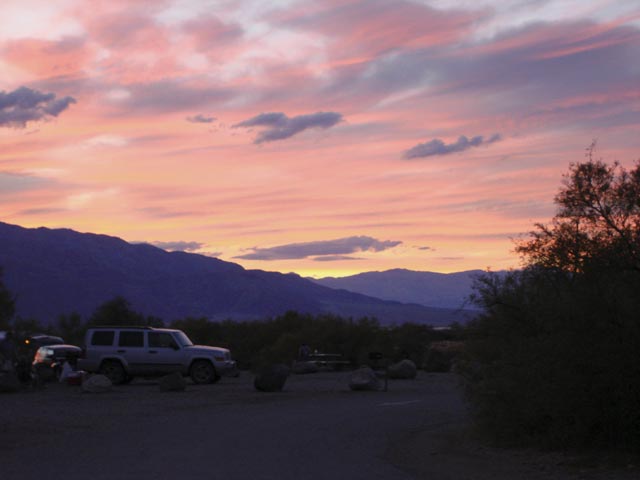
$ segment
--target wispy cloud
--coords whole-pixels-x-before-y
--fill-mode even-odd
[[[320,256],[312,258],[313,261],[320,262],[346,261],[357,260],[363,260],[363,258],[344,255],[329,255],[325,256]]]
[[[53,183],[52,181],[35,175],[29,174],[10,172],[4,171],[0,171],[0,195],[6,194],[7,195],[45,187]]]
[[[254,142],[257,144],[279,140],[287,139],[305,130],[315,128],[327,129],[334,126],[343,120],[342,114],[334,112],[318,112],[311,114],[301,115],[290,118],[282,112],[272,112],[270,113],[263,113],[232,126],[232,128],[238,128],[265,127],[265,130],[260,132]]]
[[[77,102],[74,98],[69,96],[57,99],[54,93],[45,93],[35,90],[23,86],[11,92],[0,91],[0,126],[19,128],[24,128],[28,122],[40,121],[52,117],[56,117],[72,103]]]
[[[208,116],[206,116],[202,114],[197,114],[197,115],[185,117],[187,121],[193,123],[206,123],[204,124],[213,123],[216,119],[216,117]]]
[[[66,211],[66,209],[60,208],[32,208],[19,211],[18,214],[27,216],[34,215],[44,215],[57,214],[62,213]]]
[[[89,148],[94,147],[124,147],[129,144],[129,140],[126,138],[118,135],[108,134],[101,134],[88,139],[84,141],[82,145]]]
[[[495,134],[485,141],[483,136],[475,136],[470,139],[463,135],[459,137],[457,141],[453,143],[447,144],[440,139],[435,139],[428,142],[419,144],[406,151],[403,156],[406,159],[422,158],[432,156],[445,155],[464,151],[468,149],[497,142],[502,138],[500,134]]]
[[[113,100],[113,105],[131,109],[138,112],[152,112],[156,113],[171,112],[177,112],[195,108],[213,102],[227,99],[231,94],[230,89],[207,85],[203,85],[181,79],[161,79],[161,80],[144,83],[138,83],[128,86],[127,91],[130,94]]]
[[[148,242],[152,245],[164,250],[169,251],[179,251],[192,252],[201,249],[204,245],[203,243],[192,241],[172,241],[166,242],[158,241],[156,242]]]
[[[355,236],[332,240],[289,244],[266,248],[255,247],[251,253],[233,257],[236,258],[250,260],[275,260],[312,258],[317,261],[328,260],[342,260],[346,259],[345,255],[360,252],[368,252],[366,251],[378,252],[390,249],[401,244],[401,241],[381,241],[371,237],[365,236]]]

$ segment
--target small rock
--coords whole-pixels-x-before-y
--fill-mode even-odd
[[[182,375],[178,372],[175,372],[162,377],[159,380],[159,389],[162,391],[185,391],[186,387],[186,381]]]
[[[104,375],[97,374],[87,377],[82,383],[82,391],[90,393],[100,393],[107,392],[112,390],[112,382]]]
[[[291,370],[287,366],[280,364],[275,365],[272,365],[261,370],[256,376],[254,382],[254,386],[257,390],[265,392],[271,392],[282,391],[287,378]]]
[[[373,391],[380,390],[380,381],[374,371],[369,367],[365,366],[357,370],[356,370],[350,375],[349,386],[351,390],[364,391]]]
[[[388,378],[393,379],[414,379],[417,374],[417,368],[414,362],[408,359],[405,359],[388,367],[387,372]]]

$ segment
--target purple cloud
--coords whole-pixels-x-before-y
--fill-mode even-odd
[[[192,252],[200,249],[205,245],[199,242],[177,241],[170,242],[150,242],[152,245],[167,251],[179,251]]]
[[[219,50],[221,45],[227,45],[241,39],[244,33],[243,29],[240,25],[234,24],[228,24],[213,16],[201,17],[187,21],[182,26],[182,30],[186,33],[190,34],[195,40],[198,51],[209,53],[213,51]]]
[[[232,126],[234,128],[266,127],[257,137],[253,142],[257,144],[289,138],[305,130],[312,128],[318,128],[327,129],[332,127],[342,121],[343,117],[340,113],[332,112],[318,112],[311,114],[297,116],[290,118],[283,113],[279,112],[272,112],[268,113],[263,113]]]
[[[590,128],[607,127],[611,125],[638,123],[631,115],[618,119],[618,102],[635,98],[640,75],[630,59],[637,57],[640,50],[640,31],[638,27],[582,21],[562,22],[539,22],[516,28],[479,42],[453,42],[443,49],[440,44],[431,45],[419,42],[400,48],[383,49],[360,62],[343,64],[332,71],[332,80],[318,87],[327,102],[338,103],[347,99],[351,102],[366,105],[370,98],[383,98],[391,96],[404,89],[416,89],[415,104],[432,99],[443,102],[451,98],[458,102],[463,98],[468,112],[482,111],[484,115],[507,115],[518,120],[526,120],[532,111],[567,104],[577,106],[581,100],[588,107],[595,98],[598,104],[589,109],[590,115],[569,116],[550,112],[544,118],[547,125],[553,122],[585,125]],[[365,23],[368,17],[363,16],[361,21],[355,20],[353,30],[358,31],[358,23]]]
[[[329,255],[325,256],[321,256],[312,258],[313,261],[320,262],[344,261],[347,260],[363,260],[363,258],[344,255]]]
[[[28,122],[40,121],[52,117],[56,117],[72,103],[76,103],[75,99],[69,96],[57,99],[55,94],[51,93],[45,93],[35,90],[23,86],[11,92],[0,91],[0,126],[19,128],[24,128]]]
[[[185,81],[179,80],[162,80],[144,84],[140,83],[128,87],[131,97],[121,100],[123,105],[134,110],[152,112],[167,112],[182,111],[203,106],[212,102],[228,99],[233,93],[228,89],[208,86],[192,85]]]
[[[202,114],[197,114],[197,115],[186,117],[186,120],[193,123],[213,123],[216,119],[216,117],[209,117]]]
[[[445,144],[441,139],[435,139],[428,142],[419,144],[406,151],[403,156],[406,159],[422,158],[430,156],[446,155],[452,153],[460,152],[473,147],[477,147],[481,145],[488,145],[498,141],[502,138],[500,134],[495,134],[486,140],[481,136],[476,136],[469,139],[465,135],[460,136],[455,143]]]
[[[344,255],[352,254],[352,253],[369,251],[378,252],[393,248],[403,243],[399,241],[381,241],[371,237],[365,236],[354,236],[334,240],[287,244],[269,248],[253,248],[253,252],[244,255],[233,257],[236,258],[250,260],[267,260],[302,259],[312,257],[317,261],[328,260],[341,260],[345,259]]]

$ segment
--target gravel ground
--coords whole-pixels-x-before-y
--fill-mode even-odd
[[[79,387],[48,383],[45,389],[0,395],[0,480],[27,480],[43,477],[71,480],[192,478],[259,479],[321,479],[332,478],[401,480],[418,479],[487,479],[628,480],[640,478],[637,467],[614,470],[594,464],[586,469],[584,459],[524,450],[505,450],[485,447],[470,434],[468,418],[454,375],[420,373],[416,380],[390,381],[387,392],[351,392],[348,388],[348,372],[295,375],[288,378],[284,393],[263,393],[253,390],[251,375],[244,372],[237,378],[223,378],[218,384],[202,386],[189,384],[185,392],[160,392],[155,380],[138,380],[103,394],[82,393]]]

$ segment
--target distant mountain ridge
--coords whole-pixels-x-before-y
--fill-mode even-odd
[[[278,315],[290,310],[313,314],[332,313],[346,317],[359,318],[364,316],[375,317],[384,323],[418,322],[436,326],[465,321],[468,317],[465,312],[382,300],[357,293],[325,287],[296,275],[245,269],[239,265],[200,255],[181,252],[168,252],[147,244],[130,244],[116,237],[87,233],[79,233],[69,229],[25,228],[0,222],[0,265],[5,285],[16,297],[17,314],[24,318],[34,317],[48,324],[61,314],[77,312],[86,318],[101,304],[120,295],[130,301],[134,309],[145,315],[153,315],[168,321],[189,316],[202,316],[212,319],[262,319]]]
[[[432,307],[456,309],[465,308],[471,308],[468,299],[472,292],[473,278],[484,272],[480,270],[472,270],[447,274],[422,271],[415,271],[403,269],[360,273],[356,275],[336,278],[332,277],[311,280],[318,284],[332,288],[339,288],[386,300],[419,304]]]

